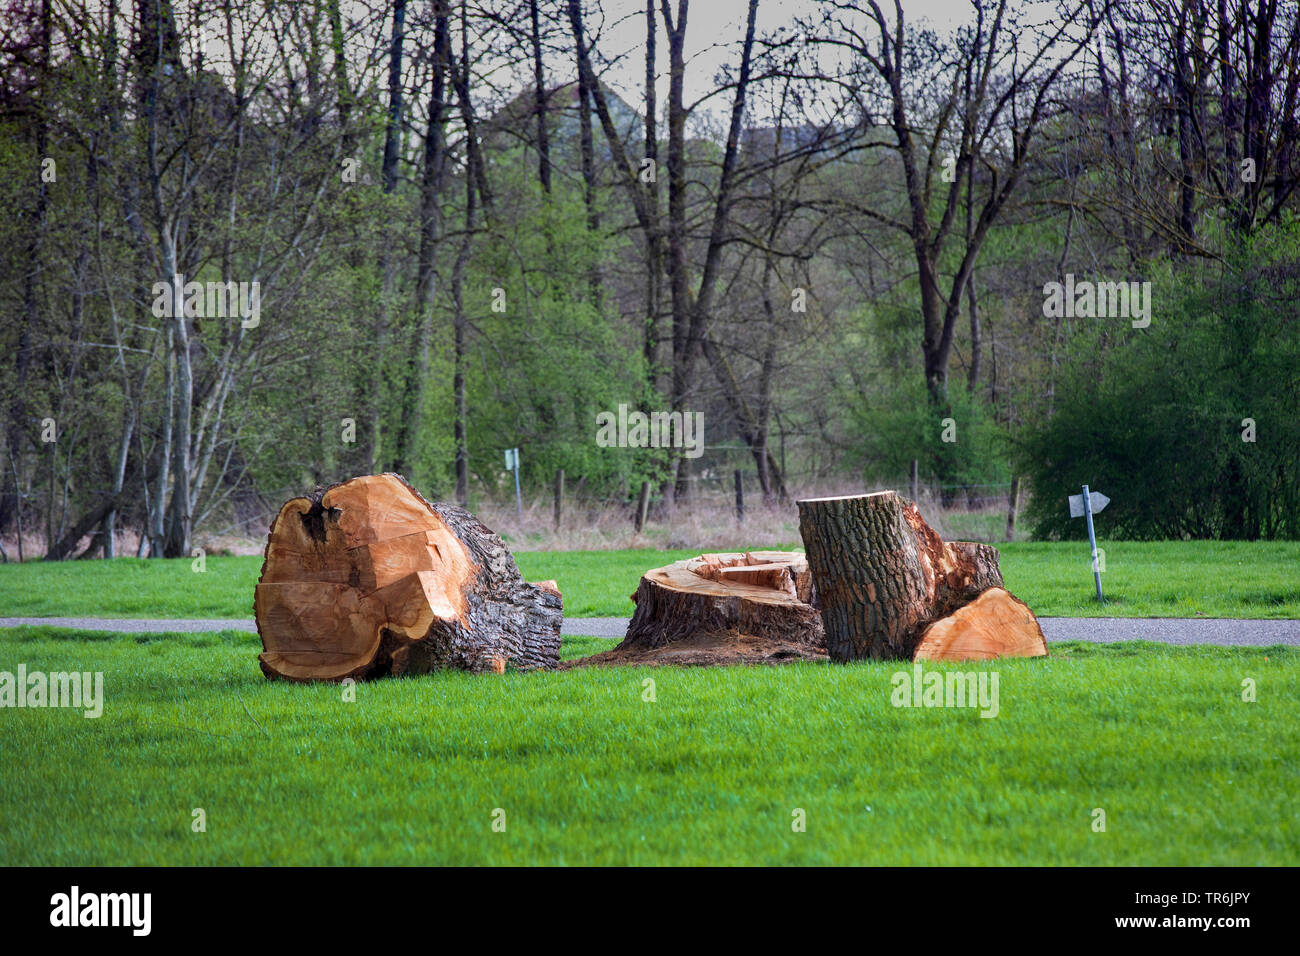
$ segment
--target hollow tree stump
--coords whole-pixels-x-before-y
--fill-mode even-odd
[[[442,667],[502,673],[508,665],[523,669],[555,667],[559,658],[562,599],[553,582],[526,584],[503,541],[471,514],[455,506],[429,503],[398,474],[359,477],[286,502],[271,525],[262,572],[255,590],[254,611],[264,649],[258,658],[265,676],[299,681],[357,679],[421,673]]]
[[[806,548],[810,570],[819,595],[829,657],[840,662],[862,659],[911,659],[925,627],[977,599],[985,590],[1003,585],[995,547],[971,542],[946,543],[925,523],[915,505],[891,491],[867,495],[799,500],[800,530]]]
[[[688,664],[692,665],[762,663],[825,659],[824,632],[805,555],[793,552],[758,551],[754,552],[706,554],[645,572],[633,597],[636,609],[623,641],[615,648],[574,664]]]

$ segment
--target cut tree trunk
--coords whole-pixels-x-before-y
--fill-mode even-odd
[[[358,478],[286,502],[272,524],[253,606],[264,650],[258,657],[265,676],[300,681],[358,679],[421,673],[440,668],[502,673],[507,666],[523,669],[554,667],[558,663],[563,600],[553,582],[526,584],[501,539],[469,513],[451,505],[429,503],[400,476],[392,473]]]
[[[758,551],[742,553],[708,554],[645,572],[633,597],[636,609],[623,641],[614,649],[574,663],[587,664],[691,664],[776,663],[804,659],[825,660],[824,634],[809,569],[803,553]]]
[[[1045,636],[1032,611],[1021,601],[1002,588],[991,588],[970,603],[928,626],[922,634],[913,660],[983,660],[1001,657],[1033,657],[1047,655]]]
[[[807,551],[809,566],[819,595],[830,659],[841,662],[863,659],[911,659],[927,626],[967,605],[990,588],[1003,586],[995,547],[971,542],[946,543],[925,523],[915,505],[891,491],[867,495],[799,500],[800,530]]]

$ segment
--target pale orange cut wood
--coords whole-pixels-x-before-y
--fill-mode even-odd
[[[397,474],[358,477],[286,503],[271,525],[262,573],[255,591],[254,610],[264,649],[258,659],[266,676],[295,680],[335,680],[418,673],[444,667],[502,673],[509,664],[522,669],[557,665],[563,601],[554,583],[526,584],[501,539],[463,509],[428,502]]]
[[[1029,657],[1044,656],[1048,653],[1045,638],[1036,617],[1028,606],[1002,588],[991,588],[970,603],[928,626],[922,635],[913,660],[984,660],[1002,657]]]

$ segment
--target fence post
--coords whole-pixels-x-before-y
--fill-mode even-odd
[[[1006,541],[1012,541],[1014,536],[1020,493],[1020,480],[1018,476],[1012,478],[1009,496],[1006,532]]]
[[[646,523],[649,503],[650,491],[650,482],[644,480],[641,487],[639,500],[635,515],[635,529],[638,533],[642,531]]]
[[[554,526],[557,531],[562,523],[563,509],[563,502],[565,483],[565,474],[564,469],[557,469],[555,480],[554,495]]]
[[[743,523],[745,510],[744,505],[742,474],[737,468],[734,472],[735,498],[738,523]]]
[[[914,502],[917,500],[919,492],[919,483],[918,460],[912,459],[910,469],[910,499]]]

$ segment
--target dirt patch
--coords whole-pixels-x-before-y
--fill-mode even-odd
[[[562,662],[558,667],[563,670],[584,666],[717,666],[791,663],[797,661],[828,661],[825,648],[798,643],[762,638],[731,631],[708,633],[701,633],[655,648],[634,647],[630,648],[619,647],[584,658]]]

